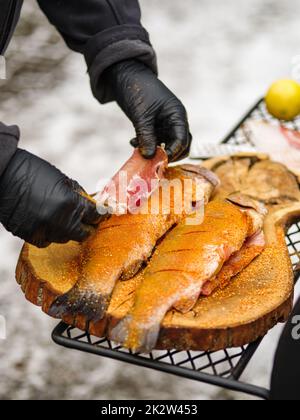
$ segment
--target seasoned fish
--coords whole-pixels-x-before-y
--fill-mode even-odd
[[[262,230],[265,211],[262,207],[258,206],[250,199],[238,195],[232,197],[232,202],[240,202],[242,207],[227,200],[215,200],[207,205],[204,222],[200,225],[190,226],[186,224],[184,220],[170,232],[164,240],[157,248],[143,275],[143,280],[137,290],[134,307],[127,317],[114,328],[111,334],[111,339],[135,351],[151,351],[156,345],[161,323],[167,311],[173,307],[186,311],[193,307],[207,281],[215,278],[220,272],[225,263],[242,248],[246,240]],[[227,268],[230,274],[234,274],[235,268]]]
[[[148,214],[127,214],[119,216],[115,215],[101,224],[94,235],[89,238],[83,245],[79,263],[80,271],[80,276],[75,286],[66,294],[58,298],[53,304],[50,311],[50,315],[60,317],[65,314],[72,315],[85,315],[88,322],[102,319],[108,306],[113,289],[117,280],[121,279],[125,280],[133,277],[143,265],[149,259],[158,240],[166,234],[171,227],[187,216],[188,212],[183,207],[181,212],[177,212],[179,199],[183,203],[188,199],[193,210],[195,203],[207,203],[218,181],[215,175],[204,169],[194,165],[183,165],[178,167],[169,168],[166,172],[165,176],[169,181],[176,180],[180,183],[180,198],[171,193],[170,203],[165,203],[162,197],[162,188],[157,189],[147,203]],[[190,188],[190,194],[186,194]],[[188,186],[185,184],[189,179]]]

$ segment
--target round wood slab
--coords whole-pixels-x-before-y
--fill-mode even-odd
[[[242,191],[263,200],[268,206],[270,211],[265,223],[265,230],[268,245],[265,250],[250,266],[234,279],[226,289],[217,291],[210,297],[200,298],[193,310],[184,315],[174,310],[169,311],[163,322],[158,343],[160,349],[196,350],[213,351],[229,347],[241,346],[253,341],[262,336],[277,323],[287,319],[292,308],[293,298],[294,277],[285,240],[285,231],[292,222],[300,219],[300,196],[298,183],[295,176],[288,171],[281,165],[269,161],[265,156],[249,154],[210,160],[205,165],[216,172],[221,178],[223,185],[216,195],[223,196],[235,191]],[[52,245],[46,249],[38,249],[25,243],[21,253],[16,272],[16,277],[27,299],[34,304],[41,306],[43,311],[47,314],[54,299],[71,289],[77,279],[77,260],[81,245],[71,242],[66,245]],[[104,320],[87,326],[82,316],[75,319],[64,318],[64,321],[83,330],[88,328],[90,333],[100,337],[109,335],[110,330],[127,314],[133,304],[137,280],[119,282],[115,288],[109,308]]]

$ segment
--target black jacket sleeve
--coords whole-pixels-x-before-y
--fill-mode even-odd
[[[4,54],[9,43],[15,28],[19,19],[22,6],[24,0],[0,0],[0,54],[2,55]]]
[[[4,54],[8,45],[19,18],[23,0],[16,0],[12,1],[8,0],[0,0],[0,55]],[[0,121],[0,178],[5,170],[10,160],[16,151],[20,135],[18,127],[14,126],[7,126]]]
[[[16,151],[20,135],[18,127],[14,126],[7,126],[0,122],[0,177],[5,170],[10,160]]]
[[[85,57],[90,77],[93,94],[102,104],[114,100],[113,94],[105,84],[102,76],[105,70],[110,66],[120,61],[133,58],[141,61],[150,67],[153,71],[157,73],[156,58],[155,53],[151,45],[147,31],[143,28],[140,21],[141,17],[140,7],[137,0],[37,0],[40,6],[50,21],[61,34],[69,47],[73,50],[82,53]]]

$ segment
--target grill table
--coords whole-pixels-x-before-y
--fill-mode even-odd
[[[270,396],[270,390],[240,381],[241,376],[244,372],[263,339],[244,347],[224,350],[216,352],[174,351],[154,351],[149,354],[136,354],[115,344],[106,338],[100,339],[61,322],[53,331],[52,338],[55,343],[64,347],[136,365],[175,375],[181,377],[239,392],[268,400]],[[264,100],[260,100],[245,116],[222,142],[233,145],[244,145],[250,143],[241,127],[249,118],[276,122],[267,112]],[[300,253],[300,223],[292,225],[288,232],[286,239],[295,275],[295,282],[299,277]],[[284,124],[289,128],[300,130],[300,119]]]

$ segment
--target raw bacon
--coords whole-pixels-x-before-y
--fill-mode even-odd
[[[166,153],[163,148],[158,147],[155,157],[150,160],[144,159],[137,148],[132,156],[115,175],[97,198],[98,208],[110,211],[117,214],[124,214],[128,212],[134,213],[138,209],[146,202],[148,198],[158,186],[158,182],[163,176],[168,164],[168,158]]]
[[[223,267],[218,275],[213,279],[205,283],[202,289],[201,294],[204,296],[209,296],[213,293],[215,289],[220,288],[225,288],[229,284],[231,279],[243,271],[257,256],[261,254],[265,247],[265,237],[262,231],[260,231],[248,239],[240,250],[231,257]]]
[[[268,154],[275,161],[282,163],[295,172],[300,172],[300,133],[297,131],[289,129],[283,126],[274,125],[264,121],[256,120],[251,120],[244,125],[245,133],[251,142],[258,151]]]

